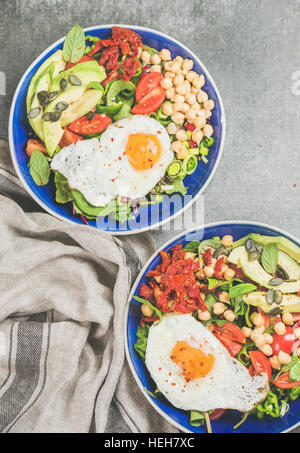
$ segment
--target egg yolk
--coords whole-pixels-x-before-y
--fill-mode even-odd
[[[160,142],[156,135],[140,133],[131,134],[128,139],[125,152],[130,163],[133,168],[140,171],[147,170],[153,167],[153,166],[160,158],[162,150]]]
[[[174,347],[172,351],[171,358],[181,369],[182,373],[188,383],[191,380],[203,377],[209,373],[213,366],[215,360],[213,354],[206,354],[200,349],[190,346],[187,342],[183,341],[179,341]]]

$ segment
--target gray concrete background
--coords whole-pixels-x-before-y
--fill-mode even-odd
[[[19,80],[28,66],[45,48],[64,35],[75,22],[84,27],[100,24],[113,23],[135,24],[155,28],[173,36],[186,45],[200,57],[212,75],[222,95],[226,112],[227,133],[223,157],[213,180],[205,192],[204,202],[205,210],[204,221],[209,222],[233,219],[260,221],[282,228],[299,237],[300,233],[299,186],[300,92],[293,90],[293,79],[300,70],[300,0],[132,0],[128,1],[112,0],[48,0],[0,0],[0,70],[6,74],[7,84],[6,96],[0,96],[0,138],[7,139],[7,123],[12,96]],[[158,231],[153,233],[158,245],[173,235],[175,231]]]
[[[205,192],[205,222],[233,219],[255,220],[278,226],[299,237],[299,186],[300,96],[292,93],[292,75],[300,69],[300,0],[137,0],[124,1],[114,0],[51,0],[47,2],[40,0],[1,0],[0,33],[0,71],[5,72],[7,81],[7,96],[0,96],[0,138],[7,138],[7,126],[9,110],[13,94],[19,80],[28,66],[45,48],[64,35],[75,22],[84,27],[108,23],[123,23],[147,26],[160,30],[175,37],[186,45],[200,57],[212,75],[222,95],[226,112],[227,133],[223,157],[214,178]],[[172,231],[153,234],[159,244],[172,235]]]

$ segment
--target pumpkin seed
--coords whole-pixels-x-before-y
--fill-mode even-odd
[[[274,304],[275,302],[278,306],[282,301],[283,295],[281,291],[277,290],[275,290],[274,293]]]
[[[47,112],[43,114],[42,119],[44,121],[51,121],[51,116],[52,116],[51,112]]]
[[[69,79],[68,79],[71,85],[77,86],[81,86],[82,84],[82,83],[79,78],[75,75],[74,74],[70,74]]]
[[[68,83],[66,79],[64,78],[62,78],[60,82],[60,87],[63,92],[67,87]]]
[[[249,240],[248,238],[245,244],[246,250],[249,252],[247,253],[254,252],[256,249],[255,244],[253,240],[249,238]]]
[[[248,258],[250,261],[254,261],[259,259],[261,255],[259,251],[255,250],[248,253]]]
[[[68,104],[66,102],[62,101],[60,102],[58,102],[55,107],[55,110],[58,111],[63,111],[67,109],[68,108]]]
[[[32,119],[37,117],[41,112],[41,108],[37,107],[36,107],[32,109],[31,109],[28,114],[28,117]]]
[[[289,280],[289,275],[282,267],[278,265],[277,268],[276,273],[278,277],[283,279],[284,280]]]
[[[58,91],[52,91],[54,92],[50,92],[48,95],[48,100],[51,101],[55,99],[58,95]]]
[[[274,316],[278,315],[282,313],[282,309],[281,311],[280,307],[276,307],[272,309],[268,312],[268,315],[273,316]]]
[[[258,250],[261,254],[263,252],[264,246],[261,244],[257,243],[255,244],[256,250]]]
[[[269,282],[270,285],[273,286],[278,286],[282,284],[283,283],[283,279],[281,278],[271,278]]]
[[[272,305],[274,302],[274,295],[275,291],[272,289],[271,289],[267,291],[266,296],[266,300],[268,304]]]
[[[41,91],[37,93],[38,99],[40,103],[42,106],[46,106],[49,102],[48,96],[48,92],[46,91]]]
[[[220,255],[224,255],[228,256],[229,254],[229,252],[225,247],[221,246],[222,247],[218,247],[215,251],[213,255],[213,258],[218,259],[218,258]]]
[[[91,112],[88,112],[86,116],[89,121],[92,121],[94,119],[95,115],[96,114],[92,111],[89,111]]]
[[[51,122],[55,122],[59,121],[60,117],[61,119],[62,112],[58,110],[56,111],[51,113]]]

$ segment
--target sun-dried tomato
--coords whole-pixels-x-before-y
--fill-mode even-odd
[[[130,56],[128,57],[126,57],[123,64],[123,73],[119,78],[123,80],[129,80],[133,77],[136,72],[136,70],[140,67],[140,63],[137,59]]]
[[[152,289],[147,285],[143,283],[140,288],[139,293],[140,296],[150,301],[153,300],[153,289]]]
[[[205,264],[209,266],[210,265],[212,264],[212,258],[213,260],[212,251],[209,247],[209,250],[208,248],[204,254],[204,258],[203,256]]]
[[[222,270],[225,260],[224,256],[220,256],[217,261],[215,266],[214,273],[215,278],[222,279],[223,279],[222,275],[221,274]]]
[[[117,68],[119,56],[119,51],[118,47],[115,45],[113,46],[107,47],[107,48],[103,50],[102,54],[98,62],[100,66],[104,66],[109,70]]]

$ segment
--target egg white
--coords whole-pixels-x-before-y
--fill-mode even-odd
[[[173,159],[173,155],[168,134],[164,127],[155,119],[141,115],[136,115],[113,123],[101,135],[100,142],[97,138],[80,141],[64,148],[55,155],[51,163],[51,168],[58,171],[66,177],[71,187],[81,192],[89,203],[95,206],[105,206],[109,201],[118,196],[134,199],[141,198],[148,194],[164,175],[167,168]],[[127,142],[130,134],[141,133],[156,135],[161,145],[161,156],[151,169],[140,171],[134,169],[129,162],[125,152]]]
[[[185,410],[192,410],[207,411],[220,408],[225,409],[235,409],[243,412],[250,410],[266,397],[268,390],[268,379],[266,374],[251,377],[246,367],[241,364],[238,360],[230,356],[227,350],[213,334],[203,325],[188,314],[165,315],[161,322],[151,326],[148,338],[146,352],[146,365],[158,388],[163,394],[175,407]],[[186,382],[179,366],[172,361],[170,357],[174,346],[180,341],[185,341],[193,347],[200,348],[206,354],[213,354],[215,360],[212,369],[206,376]]]

